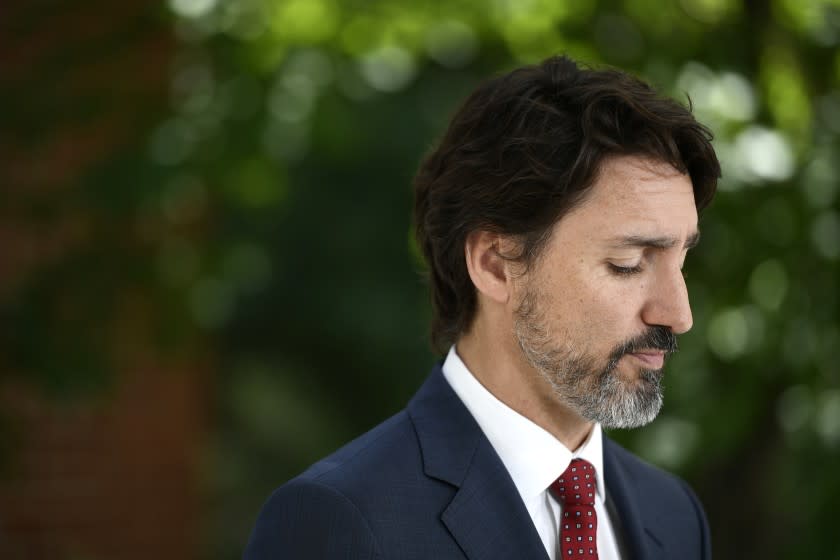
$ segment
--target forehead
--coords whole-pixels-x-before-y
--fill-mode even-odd
[[[603,164],[596,179],[585,200],[559,221],[557,229],[570,233],[585,234],[593,240],[621,235],[643,235],[672,237],[677,240],[685,240],[697,231],[697,215],[692,184],[688,176],[679,172],[668,164],[634,156],[618,156],[609,158]]]

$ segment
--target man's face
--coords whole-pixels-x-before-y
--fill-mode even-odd
[[[529,271],[518,280],[514,333],[526,359],[551,385],[560,400],[584,418],[607,427],[635,427],[651,422],[661,407],[662,400],[660,383],[665,355],[676,350],[675,334],[686,332],[693,324],[682,269],[687,250],[697,241],[697,214],[690,179],[666,164],[628,156],[607,159],[586,200],[556,223],[545,247]]]

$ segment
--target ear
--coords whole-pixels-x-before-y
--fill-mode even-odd
[[[509,255],[515,244],[509,239],[499,234],[485,231],[474,231],[467,238],[465,245],[465,256],[468,272],[473,283],[478,291],[491,300],[501,304],[507,303],[511,297],[513,285],[512,268],[514,263],[503,255]]]

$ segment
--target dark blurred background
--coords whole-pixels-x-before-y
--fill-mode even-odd
[[[689,94],[697,116],[713,128],[725,175],[715,202],[702,218],[703,242],[686,263],[696,323],[668,368],[664,413],[648,428],[611,434],[647,459],[688,478],[710,515],[716,559],[840,558],[835,515],[840,514],[840,319],[838,315],[840,91],[840,5],[834,0],[448,0],[207,0],[46,2],[4,2],[0,14],[0,557],[4,559],[238,559],[261,503],[272,489],[321,456],[403,407],[436,359],[427,341],[428,296],[410,227],[411,178],[421,156],[441,132],[458,103],[484,77],[563,51],[592,65],[615,65],[638,74],[684,102]]]

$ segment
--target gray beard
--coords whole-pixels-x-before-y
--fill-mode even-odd
[[[617,348],[610,356],[605,367],[599,368],[595,358],[573,348],[562,347],[553,340],[546,325],[546,317],[537,308],[535,293],[529,288],[517,310],[514,330],[519,346],[528,362],[550,385],[561,401],[582,417],[590,421],[599,423],[606,428],[633,428],[649,424],[660,411],[663,400],[661,382],[662,370],[641,369],[638,380],[624,381],[617,371],[618,362],[624,354],[623,347]]]

